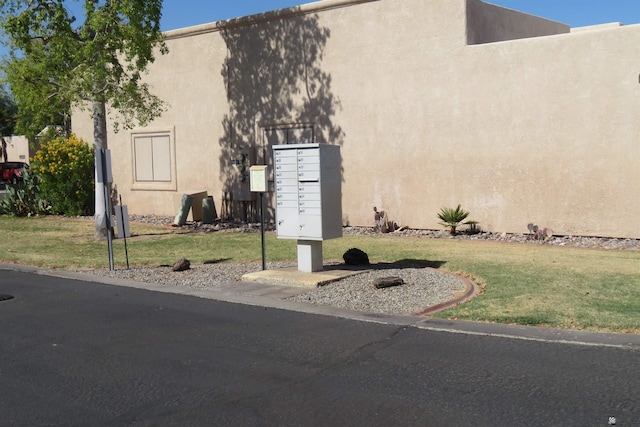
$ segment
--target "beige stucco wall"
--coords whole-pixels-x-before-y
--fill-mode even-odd
[[[7,161],[18,161],[28,163],[30,162],[29,155],[29,143],[27,137],[22,136],[11,135],[13,136],[4,136],[3,138],[7,145]]]
[[[640,176],[634,164],[640,153],[640,130],[635,119],[640,112],[639,60],[640,26],[633,26],[611,31],[531,39],[468,48],[465,73],[472,77],[460,84],[460,90],[469,90],[475,100],[486,100],[480,105],[470,105],[463,113],[468,119],[461,136],[461,150],[478,152],[477,161],[468,165],[468,181],[462,191],[464,200],[471,200],[484,224],[489,228],[508,223],[507,229],[516,229],[523,219],[547,226],[563,234],[585,234],[605,236],[640,236],[640,226],[634,218],[640,213],[640,207],[635,200]]]
[[[222,120],[226,95],[220,71],[226,50],[217,33],[208,33],[199,36],[167,41],[171,54],[158,57],[145,78],[154,93],[166,103],[168,108],[161,118],[147,127],[114,133],[111,129],[108,135],[108,145],[112,152],[113,176],[118,193],[122,195],[124,204],[128,204],[130,213],[149,213],[175,215],[177,211],[176,200],[183,192],[206,191],[219,197],[221,191],[216,167],[219,153],[217,139],[222,133]],[[133,189],[134,181],[132,135],[159,132],[169,132],[173,143],[172,149],[175,177],[168,190]],[[91,120],[85,115],[73,114],[73,131],[91,142],[93,132]],[[167,186],[159,185],[161,189]]]
[[[570,32],[570,27],[564,24],[514,10],[475,0],[469,0],[467,4],[467,40],[468,44],[479,44],[559,34]]]
[[[220,209],[222,192],[238,177],[229,158],[242,147],[254,146],[260,162],[263,153],[271,153],[260,128],[290,123],[315,123],[317,141],[342,145],[344,223],[373,226],[373,206],[386,211],[394,222],[416,228],[440,228],[435,214],[444,206],[463,205],[486,231],[526,232],[529,221],[552,229],[558,234],[640,237],[640,199],[636,197],[640,175],[635,164],[640,154],[640,83],[640,25],[571,33],[561,24],[470,0],[378,0],[358,2],[327,0],[294,10],[167,33],[170,55],[159,57],[147,76],[156,94],[170,104],[169,110],[148,128],[133,132],[168,131],[173,132],[176,168],[175,191],[133,190],[131,132],[109,133],[116,185],[131,213],[175,214],[175,194],[193,190],[208,190]],[[74,115],[74,131],[90,140],[92,124],[88,118]],[[519,40],[484,43],[511,38]]]

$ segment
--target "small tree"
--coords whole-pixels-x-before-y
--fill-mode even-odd
[[[470,221],[464,222],[464,221],[470,214],[470,212],[463,210],[459,204],[456,209],[449,208],[443,207],[437,217],[441,220],[440,224],[445,226],[449,228],[451,234],[456,234],[457,229],[460,225],[473,224],[478,224],[474,221]]]
[[[84,141],[73,135],[69,139],[57,138],[44,144],[31,160],[31,170],[40,178],[40,196],[51,204],[51,213],[71,216],[76,215],[89,215],[93,214],[94,196],[94,150]]]
[[[15,101],[7,91],[3,85],[0,89],[0,136],[8,136],[12,135],[16,124],[16,118],[18,110]]]
[[[16,134],[23,135],[30,141],[35,141],[42,130],[50,126],[54,129],[64,129],[64,133],[67,137],[70,132],[70,106],[68,101],[59,97],[51,95],[50,87],[31,84],[25,84],[24,80],[34,67],[33,61],[36,59],[32,56],[27,58],[15,58],[11,61],[5,61],[3,67],[7,75],[7,79],[17,103],[15,130]]]
[[[16,93],[30,94],[19,102],[27,100],[32,104],[45,99],[58,99],[53,105],[68,105],[72,108],[91,109],[94,126],[94,146],[96,150],[107,147],[107,104],[118,115],[112,119],[115,131],[122,127],[129,128],[138,123],[143,126],[165,111],[162,101],[150,93],[148,86],[141,81],[142,73],[155,58],[156,48],[161,53],[167,52],[159,26],[163,0],[0,0],[1,24],[13,54],[11,64],[6,71]],[[106,237],[106,219],[103,214],[108,208],[100,183],[95,182],[95,238]],[[83,5],[84,15],[79,20],[71,10],[78,10],[78,3]]]

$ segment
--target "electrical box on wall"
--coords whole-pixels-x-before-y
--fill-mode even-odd
[[[253,196],[251,192],[249,182],[250,168],[255,162],[255,149],[252,147],[245,147],[247,146],[237,148],[232,155],[231,162],[235,170],[236,179],[233,186],[234,198],[237,201],[253,201]]]
[[[318,241],[342,237],[341,181],[342,182],[340,147],[335,145],[321,144],[304,144],[277,145],[273,147],[274,178],[276,191],[276,226],[278,238]]]

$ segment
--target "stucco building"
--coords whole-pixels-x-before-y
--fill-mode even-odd
[[[552,228],[555,233],[640,238],[640,25],[609,24],[581,29],[474,0],[326,0],[290,9],[166,32],[169,55],[159,56],[146,77],[156,95],[168,103],[169,110],[147,128],[108,134],[115,183],[131,213],[176,214],[176,199],[184,192],[205,191],[213,197],[219,214],[242,216],[253,207],[243,167],[252,162],[270,164],[272,144],[316,142],[341,145],[343,173],[342,196],[343,224],[374,226],[374,207],[386,211],[391,221],[415,228],[440,229],[436,215],[442,207],[462,204],[485,231],[526,232],[528,222]],[[72,130],[90,142],[93,134],[90,117],[75,115]]]
[[[26,137],[22,136],[11,135],[2,137],[5,143],[7,152],[7,161],[14,162],[22,162],[29,163],[30,154],[29,147],[29,143]],[[3,157],[0,157],[0,161],[2,161]]]

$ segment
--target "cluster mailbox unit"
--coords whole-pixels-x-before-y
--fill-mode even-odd
[[[273,147],[274,179],[276,191],[276,220],[277,238],[298,239],[298,270],[305,272],[321,271],[323,263],[322,252],[322,240],[342,237],[341,181],[342,181],[340,147],[335,145],[311,143],[303,144],[277,145]]]

